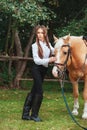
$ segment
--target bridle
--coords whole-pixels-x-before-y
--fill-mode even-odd
[[[71,54],[70,47],[69,43],[65,45],[62,45],[62,47],[68,47],[67,57],[66,58],[63,64],[61,63],[54,63],[54,66],[58,67],[57,68],[58,75],[58,79],[64,79],[66,68],[69,57],[70,56],[71,58]],[[62,71],[59,67],[59,66],[63,66],[64,68]]]
[[[66,58],[63,64],[61,63],[54,63],[54,65],[59,66],[57,65],[65,66],[67,63],[70,53],[70,45],[68,44],[64,45],[61,46],[63,47],[68,47],[69,49],[68,48],[68,53]]]

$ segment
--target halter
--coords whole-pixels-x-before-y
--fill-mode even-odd
[[[61,46],[63,47],[68,47],[68,53],[66,58],[63,64],[61,63],[54,63],[54,66],[57,66],[58,76],[59,79],[63,79],[65,75],[66,68],[69,57],[70,55],[71,57],[70,53],[71,55],[70,49],[70,45],[68,44],[64,45]],[[63,68],[65,69],[61,70],[58,65],[63,66],[65,67]]]
[[[61,46],[63,47],[68,47],[69,49],[68,48],[68,53],[66,58],[63,64],[61,63],[54,63],[55,66],[59,65],[64,66],[66,65],[70,54],[70,45],[68,44],[64,45]]]

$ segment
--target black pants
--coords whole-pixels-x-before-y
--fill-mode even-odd
[[[38,65],[34,64],[32,68],[32,74],[34,82],[32,87],[31,92],[33,95],[34,97],[35,94],[39,94],[39,95],[43,96],[43,86],[42,88],[43,81],[45,77],[47,71],[47,67],[41,66],[43,65]]]

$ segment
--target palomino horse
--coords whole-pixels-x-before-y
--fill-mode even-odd
[[[84,88],[83,93],[84,103],[84,107],[82,117],[83,119],[87,119],[87,41],[86,41],[87,39],[85,39],[81,36],[77,37],[78,36],[72,36],[68,35],[63,37],[62,37],[58,39],[59,38],[54,37],[55,41],[55,43],[56,43],[54,47],[55,49],[55,55],[57,59],[52,70],[52,72],[53,76],[57,78],[61,78],[61,77],[63,73],[65,68],[67,68],[69,72],[69,77],[71,82],[73,86],[74,105],[73,111],[71,112],[75,115],[78,115],[79,102],[78,100],[79,92],[78,87],[78,83],[79,79],[83,79],[84,81]]]

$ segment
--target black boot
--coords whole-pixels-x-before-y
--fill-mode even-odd
[[[38,122],[42,121],[38,116],[39,111],[42,101],[43,97],[40,95],[36,94],[34,98],[33,104],[32,105],[32,109],[31,120],[35,120],[33,121]]]
[[[24,120],[30,120],[30,116],[29,113],[31,109],[33,97],[31,93],[28,93],[28,94],[25,101],[23,109],[22,118]]]

